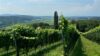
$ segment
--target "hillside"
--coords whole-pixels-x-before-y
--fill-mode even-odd
[[[6,14],[2,14],[4,15],[0,15],[0,28],[3,27],[5,27],[13,24],[20,23],[37,23],[42,22],[47,23],[51,25],[53,24],[53,16],[37,16],[23,15],[14,15]],[[88,16],[73,16],[69,17],[65,17],[69,20],[81,20],[94,19],[98,19],[96,20],[100,19],[100,17],[92,16],[94,17]]]
[[[65,18],[69,18],[69,20],[86,20],[90,19],[95,20],[100,20],[100,17],[98,16],[70,16]]]
[[[15,24],[11,26],[9,26],[0,31],[0,56],[16,56],[20,55],[21,56],[26,56],[24,55],[29,56],[64,56],[62,55],[67,56],[100,56],[100,45],[98,41],[99,40],[100,40],[99,36],[100,30],[100,26],[90,30],[84,33],[83,32],[79,32],[77,28],[76,29],[76,24],[72,24],[72,23],[68,21],[62,16],[61,19],[61,21],[59,25],[60,25],[60,29],[58,29],[50,28],[50,25],[47,29],[46,26],[43,28],[39,26],[38,28],[34,28],[32,25],[24,24]],[[44,22],[48,23],[52,23],[53,25],[53,20],[49,21],[50,20],[45,18],[47,17],[41,17],[41,19],[34,19],[34,21],[32,20],[33,23]],[[96,43],[97,41],[98,43]]]
[[[100,56],[100,52],[99,48],[100,50],[100,45],[90,40],[89,40],[83,36],[81,36],[79,40],[78,38],[78,41],[77,41],[74,49],[71,55],[69,56]]]
[[[31,23],[31,22],[35,23],[38,22],[36,23],[41,22],[47,22],[48,21],[49,22],[50,21],[52,17],[50,16],[35,16],[21,15],[0,15],[0,28],[3,27],[7,26],[18,23]]]
[[[77,40],[73,50],[70,54],[70,56],[100,56],[100,42],[97,40],[100,40],[99,36],[100,34],[100,26],[96,27],[88,31],[83,33],[78,31],[79,30],[77,30],[80,35],[79,39]]]

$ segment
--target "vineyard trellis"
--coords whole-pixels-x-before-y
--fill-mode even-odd
[[[35,51],[37,48],[37,47],[41,47],[41,49],[43,45],[44,46],[48,44],[52,44],[53,43],[61,40],[63,41],[64,49],[64,56],[68,56],[69,54],[72,50],[75,44],[75,43],[77,40],[79,36],[79,35],[76,30],[74,25],[70,24],[62,15],[61,18],[59,25],[59,29],[51,29],[49,28],[43,29],[39,27],[37,28],[36,29],[29,25],[16,25],[5,28],[5,30],[1,30],[0,33],[0,47],[7,47],[4,49],[9,50],[10,45],[11,46],[15,48],[16,50],[16,56],[20,56],[20,53],[19,53],[21,49],[25,50],[25,54],[28,56],[28,53],[30,49],[34,48]]]
[[[70,52],[73,50],[74,46],[75,45],[77,40],[79,37],[79,35],[76,30],[74,25],[70,24],[69,23],[63,16],[61,16],[60,27],[62,34],[62,40],[64,44],[64,56],[69,56]]]
[[[61,37],[59,30],[51,29],[36,29],[29,27],[31,26],[28,26],[24,25],[26,26],[20,25],[21,26],[17,25],[10,28],[8,28],[4,31],[1,31],[0,34],[0,44],[1,42],[0,46],[2,47],[6,47],[7,51],[9,48],[8,46],[12,46],[16,48],[16,56],[19,56],[20,54],[19,55],[20,49],[24,49],[26,51],[26,55],[28,55],[28,51],[32,48],[34,47],[35,49],[39,46],[42,46],[53,43],[60,40],[60,35]],[[8,31],[9,33],[10,34],[7,33]],[[12,41],[7,41],[10,40]],[[2,40],[4,41],[1,41]]]

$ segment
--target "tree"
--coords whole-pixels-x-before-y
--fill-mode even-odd
[[[56,10],[54,13],[54,28],[57,29],[58,29],[58,14]]]

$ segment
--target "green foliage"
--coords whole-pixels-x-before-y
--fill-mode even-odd
[[[99,26],[95,28],[90,30],[87,32],[83,33],[84,36],[89,39],[98,43],[100,43],[100,26]]]
[[[78,20],[77,22],[76,20],[77,29],[82,32],[85,32],[90,30],[91,29],[95,28],[95,27],[100,25],[100,20]]]
[[[79,34],[77,33],[74,25],[70,24],[69,25],[67,20],[64,20],[66,19],[62,16],[61,16],[60,29],[62,29],[62,33],[64,38],[65,38],[65,42],[68,44],[71,40],[70,39],[74,37],[75,39],[72,40],[78,39],[76,38],[79,36],[74,36]]]
[[[70,54],[70,50],[71,52],[73,48],[79,36],[79,35],[76,30],[74,25],[68,24],[68,21],[66,20],[65,19],[62,15],[61,17],[60,28],[62,32],[62,37],[64,44],[64,52],[65,50],[64,56],[68,56]]]
[[[0,31],[0,48],[4,47],[3,48],[7,51],[7,55],[8,53],[9,48],[11,44],[10,36],[11,37],[9,32],[5,31]]]
[[[0,31],[0,45],[3,46],[8,46],[10,43],[10,36],[9,32],[5,31]]]
[[[30,25],[26,25],[22,24],[23,25],[18,24],[16,25],[12,25],[14,26],[7,27],[1,31],[0,32],[0,41],[1,39],[0,43],[3,43],[1,44],[0,45],[2,47],[7,47],[11,46],[16,47],[16,54],[19,56],[19,53],[20,49],[24,49],[26,51],[26,55],[28,53],[29,49],[33,47],[36,48],[39,46],[42,46],[43,44],[43,46],[47,44],[53,43],[60,40],[61,38],[60,39],[61,33],[60,34],[59,30],[51,29],[43,29],[39,27],[35,29],[31,26]],[[7,44],[6,42],[7,40]],[[12,44],[9,44],[10,43]]]
[[[35,28],[39,27],[44,28],[49,28],[51,26],[47,23],[39,22],[41,23],[35,23],[31,25]]]
[[[22,36],[25,36],[30,37],[35,36],[35,32],[34,34],[35,29],[31,26],[30,25],[26,25],[22,24],[23,25],[18,24],[10,27],[7,27],[6,31],[7,30],[8,30],[12,32],[12,33],[15,32],[16,32]]]
[[[60,16],[61,20],[60,18],[60,23],[58,24],[60,24],[59,28],[65,30],[63,29],[67,29],[68,25],[68,21],[66,20],[65,19],[63,15]]]
[[[75,47],[74,45],[74,49],[70,54],[70,56],[100,56],[100,45],[99,44],[92,41],[88,39],[83,36],[81,36],[77,41]]]
[[[61,36],[59,30],[51,29],[43,29],[39,28],[41,29],[36,29],[37,38],[38,36],[39,38],[39,39],[44,41],[44,45],[46,43],[49,43],[57,41],[61,39],[60,36]],[[42,44],[42,43],[41,42],[41,44]]]

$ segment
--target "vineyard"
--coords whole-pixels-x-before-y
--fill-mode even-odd
[[[6,27],[4,29],[0,29],[0,56],[100,56],[100,36],[99,38],[100,32],[100,27],[97,27],[86,32],[82,32],[80,33],[76,27],[76,24],[73,24],[64,18],[64,16],[61,16],[60,18],[59,27],[58,25],[56,21],[55,21],[56,23],[54,23],[55,28],[43,28],[39,27],[35,28],[31,25],[23,24],[18,24]],[[56,16],[55,18],[57,18]]]

